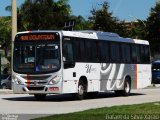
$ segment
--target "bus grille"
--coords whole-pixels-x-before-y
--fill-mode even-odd
[[[51,75],[39,76],[35,76],[29,75],[31,76],[20,76],[23,78],[27,80],[27,79],[32,80],[45,80],[49,78],[50,76],[51,78]]]
[[[43,81],[45,82],[37,82],[38,85],[43,85],[47,84],[47,81]],[[35,85],[35,83],[33,82],[24,82],[27,84],[31,85]]]
[[[27,87],[29,91],[30,90],[32,91],[37,90],[44,90],[44,87]]]

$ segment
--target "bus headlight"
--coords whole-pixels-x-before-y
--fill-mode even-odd
[[[19,84],[23,85],[23,83],[20,79],[13,75],[12,79],[14,83],[18,84],[21,85]]]
[[[62,76],[55,76],[54,78],[49,81],[50,86],[51,85],[56,84],[60,81],[61,77]]]

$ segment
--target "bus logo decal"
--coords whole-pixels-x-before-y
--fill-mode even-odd
[[[124,82],[122,79],[123,79],[122,77],[124,72],[125,66],[124,64],[117,65],[115,64],[107,64],[109,65],[105,64],[101,64],[101,79],[103,79],[107,81],[103,84],[105,84],[105,88],[108,90],[111,90],[115,88],[119,89],[120,88],[123,86]]]
[[[92,65],[86,64],[85,68],[87,69],[86,72],[87,73],[91,73]]]
[[[86,67],[86,73],[96,73],[97,69],[91,65],[87,64],[86,63],[85,69]]]

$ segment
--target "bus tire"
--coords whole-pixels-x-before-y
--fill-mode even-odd
[[[131,87],[131,83],[129,78],[126,78],[124,82],[124,86],[123,90],[115,90],[116,97],[117,96],[129,96],[130,95]]]
[[[35,99],[38,101],[40,101],[45,100],[46,94],[34,94]]]
[[[123,96],[129,96],[130,95],[131,87],[131,83],[129,78],[126,78],[125,81],[124,85]]]
[[[78,100],[83,100],[85,96],[86,92],[86,86],[82,80],[80,80],[78,86],[78,91],[75,95],[75,98]]]

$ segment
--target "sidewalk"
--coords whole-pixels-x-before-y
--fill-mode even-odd
[[[160,84],[153,84],[150,86],[146,87],[146,89],[149,88],[160,88]]]
[[[13,90],[7,89],[0,89],[0,94],[13,94]]]

